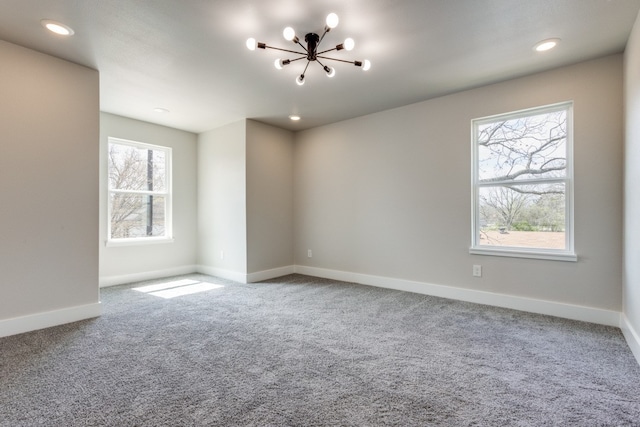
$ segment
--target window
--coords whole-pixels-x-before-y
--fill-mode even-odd
[[[563,103],[538,108],[472,120],[473,170],[473,233],[471,253],[481,254],[576,261],[573,244],[573,222],[572,113],[572,103]]]
[[[172,237],[171,228],[171,148],[163,147],[113,138],[108,139],[108,196],[109,200],[108,243],[136,243],[170,241]]]

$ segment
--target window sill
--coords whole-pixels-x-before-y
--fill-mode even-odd
[[[577,262],[577,255],[573,252],[555,252],[539,250],[530,250],[519,248],[494,248],[480,247],[473,248],[473,247],[468,250],[470,254],[493,256],[511,257],[520,258],[536,259],[571,262]]]
[[[109,240],[105,241],[105,246],[108,247],[135,246],[149,245],[156,244],[160,244],[173,243],[175,239],[164,237],[151,237],[149,238],[139,238],[121,239],[117,239]]]

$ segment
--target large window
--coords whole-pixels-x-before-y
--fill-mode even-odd
[[[172,236],[171,229],[171,148],[112,138],[108,140],[108,160],[109,206],[108,243],[138,243],[160,241],[170,241]]]
[[[473,120],[472,124],[473,160],[473,234],[471,253],[576,261],[573,245],[573,216],[572,201],[573,179],[572,156],[572,102],[543,107]]]

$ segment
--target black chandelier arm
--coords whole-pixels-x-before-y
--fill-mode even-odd
[[[305,75],[309,65],[311,61],[309,59],[302,73],[303,77]]]
[[[323,33],[318,42],[318,46],[321,43],[325,36],[330,30],[329,28],[325,26],[324,32]]]
[[[321,55],[332,51],[335,51],[340,50],[336,47],[333,47],[335,48],[325,50],[317,53],[317,55]]]
[[[323,59],[335,61],[347,63],[352,64],[354,64],[359,61],[351,61],[340,59],[323,56],[318,55],[318,57]]]
[[[306,54],[305,56],[301,56],[293,59],[290,59],[289,62],[292,62],[307,58]]]
[[[316,59],[316,62],[323,68],[325,68],[325,65],[318,59]],[[331,59],[329,58],[323,58],[326,59]]]
[[[298,40],[297,39],[297,44],[301,46],[308,55],[309,53],[309,52],[306,46],[305,46]],[[302,52],[297,52],[300,53]]]
[[[305,52],[302,52],[285,49],[271,46],[267,45],[265,45],[265,48],[282,51],[286,52],[293,53],[306,56]],[[305,50],[306,52],[306,49]]]

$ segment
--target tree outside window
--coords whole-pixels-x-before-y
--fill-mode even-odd
[[[109,138],[108,151],[109,211],[109,240],[129,239],[170,238],[170,177],[171,149],[167,148],[113,138]]]
[[[504,254],[531,254],[536,253],[573,256],[572,218],[572,128],[572,103],[564,103],[474,120],[472,124],[473,138],[473,237],[472,251],[498,251]]]

